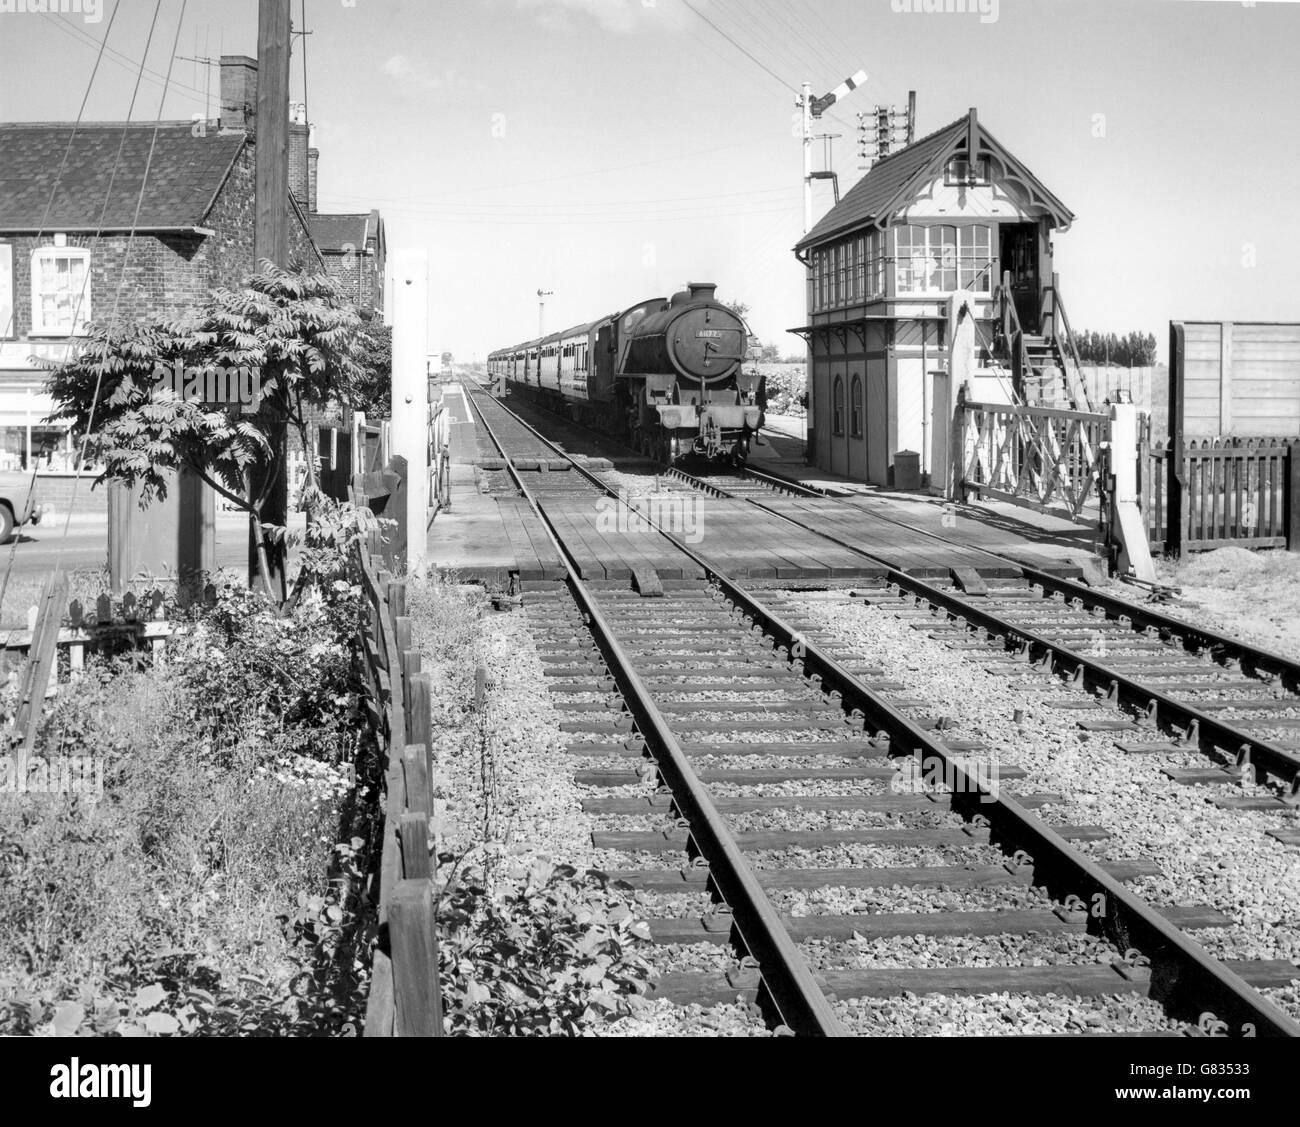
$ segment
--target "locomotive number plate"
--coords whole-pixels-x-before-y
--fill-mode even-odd
[[[702,339],[706,338],[711,339],[721,339],[723,335],[722,331],[714,330],[701,330],[697,333],[697,337]]]

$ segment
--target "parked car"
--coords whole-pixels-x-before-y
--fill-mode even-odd
[[[41,507],[35,504],[35,497],[31,475],[25,472],[0,472],[0,544],[8,543],[20,528],[26,525],[39,523],[42,512]]]

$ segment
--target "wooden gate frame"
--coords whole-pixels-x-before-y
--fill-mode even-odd
[[[1047,513],[1054,495],[1064,501],[1070,519],[1077,520],[1095,490],[1100,500],[1108,475],[1099,443],[1092,443],[1085,428],[1089,423],[1105,428],[1103,435],[1109,437],[1110,416],[1088,412],[967,401],[964,388],[959,397],[962,469],[960,483],[963,500],[972,493]],[[990,437],[997,449],[989,449],[993,462],[987,466],[987,482],[973,481],[983,448],[978,441],[973,450],[970,443],[971,417],[977,413],[1011,418],[1001,439]],[[1086,480],[1071,490],[1066,460],[1077,443],[1092,469]],[[1018,468],[1007,466],[1012,446],[1018,440],[1041,457],[1041,468],[1035,468],[1031,458]],[[1064,420],[1069,423],[1063,441],[1053,432],[1047,437],[1034,426],[1035,420]],[[1014,468],[1016,486],[1012,492],[993,485],[1003,474],[1009,481]]]

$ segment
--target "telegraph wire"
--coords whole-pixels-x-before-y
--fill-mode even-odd
[[[715,23],[688,0],[680,0],[684,5],[715,31],[729,42],[764,71],[782,85],[797,95],[800,93],[799,89],[791,84]]]

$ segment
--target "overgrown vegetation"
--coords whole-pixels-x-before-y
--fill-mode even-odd
[[[623,890],[612,886],[603,874],[592,872],[580,876],[575,869],[539,861],[515,865],[494,880],[480,873],[456,885],[442,903],[440,914],[444,1002],[449,1033],[473,1036],[559,1036],[580,1034],[584,1025],[631,1013],[642,1001],[652,968],[635,951],[636,940],[650,940],[648,925],[635,919]]]
[[[361,350],[358,359],[362,372],[353,393],[351,405],[353,409],[364,413],[368,420],[389,419],[392,412],[392,328],[378,321],[367,322],[360,341]]]
[[[761,370],[765,379],[766,393],[766,412],[773,415],[795,417],[804,417],[807,412],[806,396],[807,390],[806,370],[804,366],[765,366]]]
[[[241,584],[223,588],[215,607],[195,611],[188,636],[172,643],[165,664],[95,661],[78,684],[64,687],[39,733],[37,751],[57,778],[60,765],[91,760],[102,767],[103,795],[0,795],[0,1035],[349,1036],[361,1030],[376,926],[374,906],[362,892],[380,850],[379,757],[364,723],[355,635],[362,595],[343,565],[347,551],[372,525],[365,512],[327,504],[300,554],[304,571],[288,610]],[[648,933],[634,918],[631,891],[603,877],[496,848],[467,860],[465,839],[499,843],[503,835],[469,817],[452,855],[441,855],[439,918],[447,1029],[456,1036],[569,1036],[639,1008],[651,970],[636,948]],[[482,620],[468,600],[445,584],[416,584],[410,606],[431,628],[424,663],[436,673],[434,727],[441,754],[475,764],[484,745],[471,702]],[[434,833],[446,842],[446,807],[461,813],[443,778]]]
[[[372,829],[374,752],[363,736],[354,638],[360,595],[334,554],[332,566],[307,574],[293,611],[287,615],[261,592],[225,587],[215,607],[195,613],[188,636],[173,640],[166,662],[142,669],[133,661],[93,662],[83,680],[61,692],[38,735],[37,752],[55,778],[62,763],[93,762],[103,781],[102,793],[6,795],[0,806],[0,1033],[339,1035],[354,1031],[362,1007],[370,932],[354,889]]]

